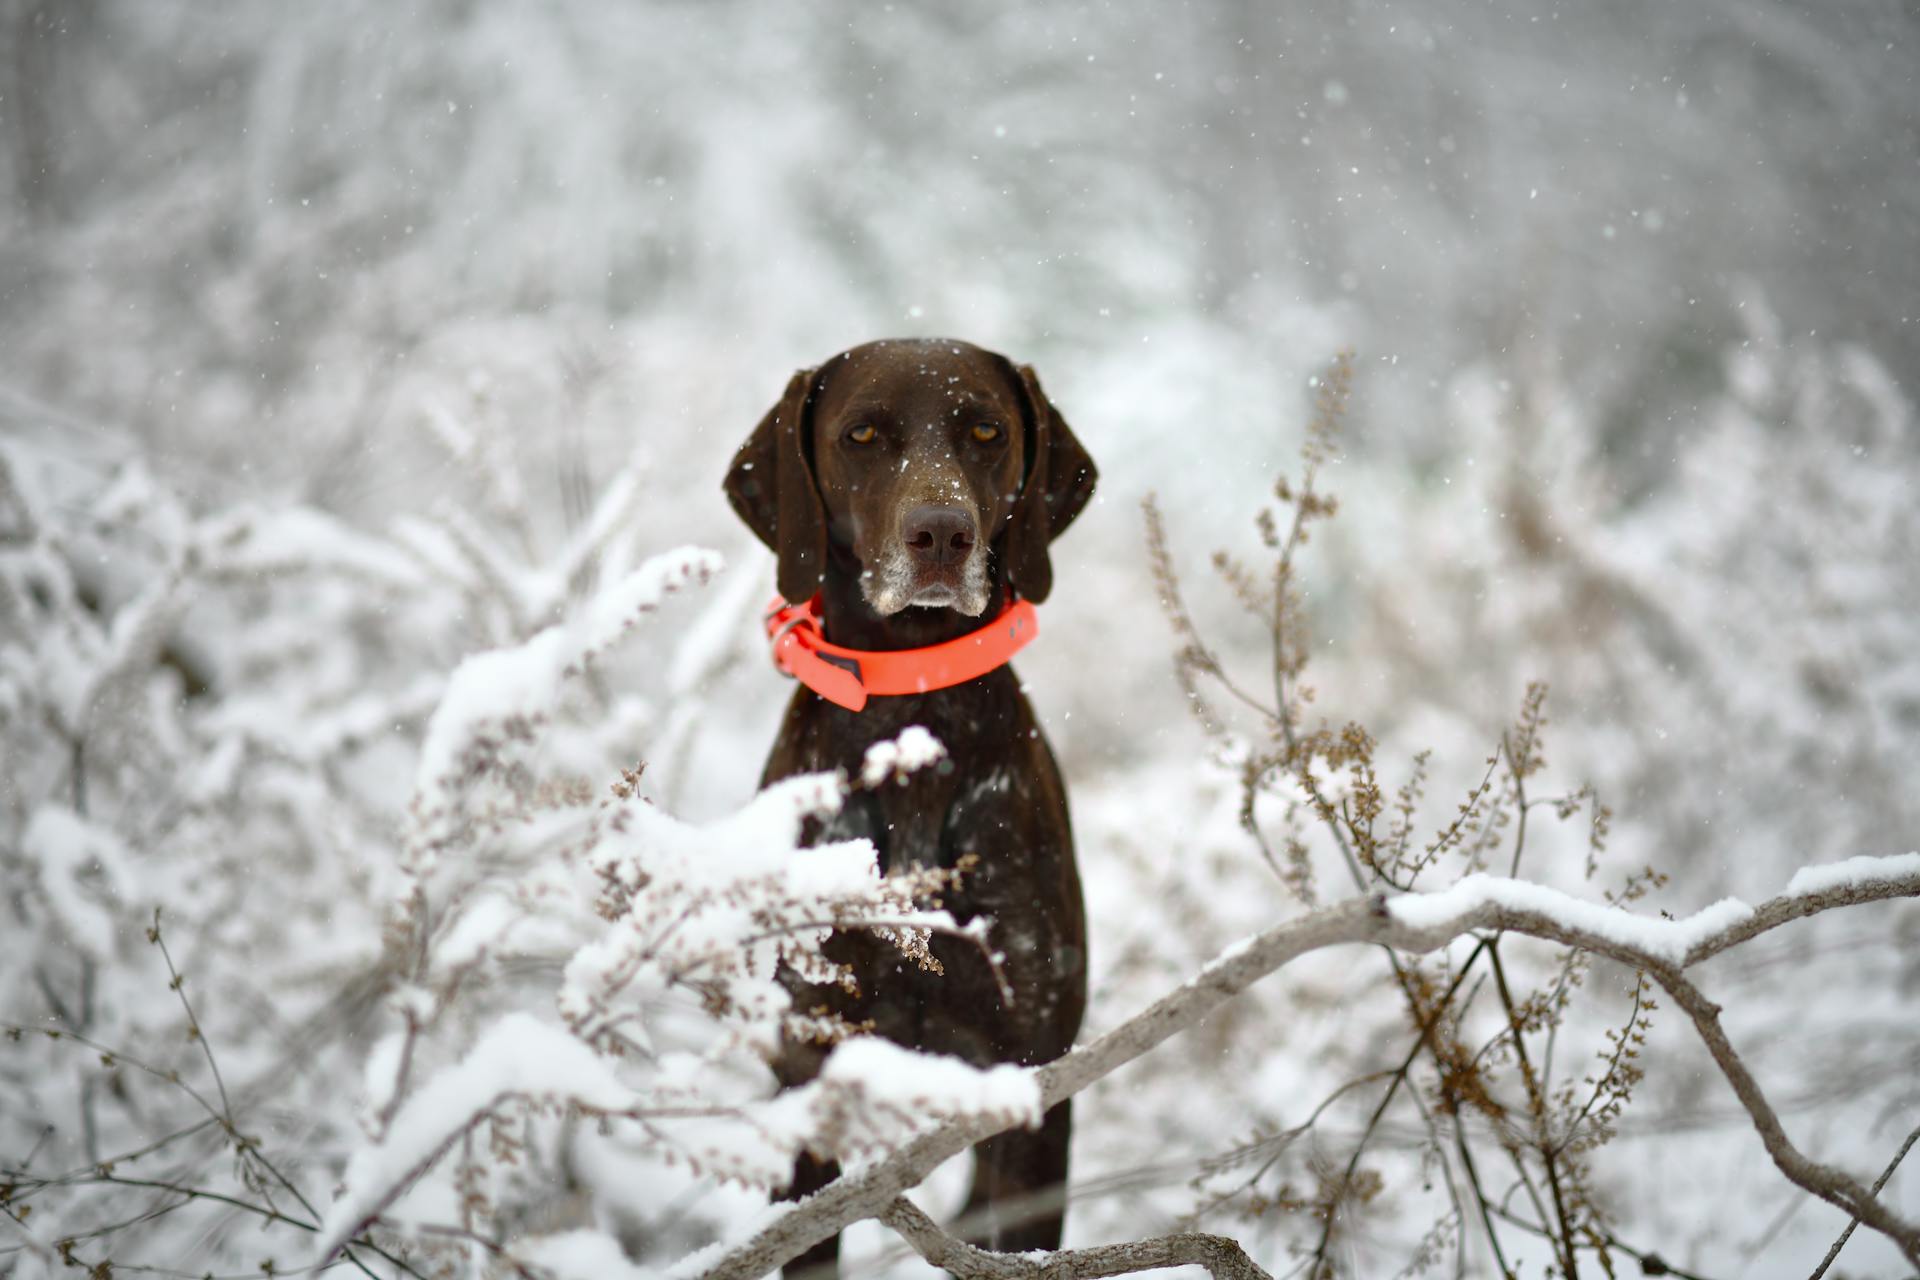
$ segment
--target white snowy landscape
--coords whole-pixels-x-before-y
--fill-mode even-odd
[[[1920,1265],[1920,310],[1920,15],[1893,0],[1599,0],[1586,6],[1146,4],[260,4],[4,0],[0,49],[0,1277],[356,1275],[750,1280],[843,1227],[846,1277],[1083,1277],[1175,1265],[1231,1276],[1907,1277]],[[879,930],[914,957],[934,932],[992,941],[936,907],[937,875],[879,877],[864,841],[800,848],[803,821],[941,761],[949,745],[910,730],[847,775],[755,786],[792,684],[771,669],[760,624],[774,565],[721,495],[726,460],[798,369],[871,337],[950,333],[1033,365],[1101,471],[1095,502],[1056,546],[1040,638],[1014,662],[1065,772],[1090,923],[1091,1008],[1077,1049],[1046,1067],[982,1069],[851,1036],[811,1085],[778,1093],[767,1059],[794,1010],[775,966],[830,978],[818,949],[830,928]],[[1076,1096],[1066,1252],[987,1260],[954,1248],[970,1144]],[[841,1158],[848,1176],[801,1205],[772,1202],[801,1149]]]

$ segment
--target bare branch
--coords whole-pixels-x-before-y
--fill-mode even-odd
[[[149,942],[159,948],[168,971],[170,989],[175,992],[185,1014],[189,1036],[199,1045],[208,1064],[221,1100],[221,1117],[229,1132],[237,1133],[230,1102],[222,1075],[185,990],[185,977],[175,967],[161,929],[161,908],[157,906],[153,909],[152,922],[147,934]]]
[[[1510,990],[1497,944],[1488,948],[1496,985],[1512,1034],[1511,1039],[1529,1098],[1529,1115],[1535,1126],[1535,1144],[1545,1169],[1560,1231],[1552,1240],[1559,1252],[1564,1275],[1570,1280],[1576,1280],[1579,1274],[1574,1242],[1573,1220],[1568,1211],[1548,1130],[1548,1106],[1545,1095],[1547,1080],[1536,1075],[1526,1048],[1523,1023]],[[1513,767],[1515,785],[1520,786],[1520,771],[1517,765]],[[1514,861],[1516,866],[1523,845],[1517,841]]]
[[[1252,1261],[1237,1242],[1222,1236],[1188,1232],[1128,1243],[1033,1254],[1008,1254],[985,1251],[948,1235],[912,1202],[899,1196],[878,1214],[878,1218],[908,1242],[929,1264],[946,1269],[961,1280],[1089,1280],[1175,1266],[1196,1265],[1204,1267],[1216,1280],[1271,1280],[1269,1274]]]
[[[1920,1137],[1920,1127],[1916,1127],[1907,1137],[1872,1187],[1873,1194],[1878,1194]],[[1851,1237],[1860,1220],[1856,1217],[1847,1226],[1808,1280],[1821,1280]]]
[[[1920,1226],[1909,1222],[1882,1204],[1868,1188],[1837,1168],[1813,1161],[1791,1144],[1778,1117],[1719,1025],[1720,1006],[1709,1000],[1677,970],[1658,965],[1649,970],[1692,1019],[1706,1046],[1749,1114],[1775,1164],[1792,1182],[1845,1210],[1895,1241],[1912,1264],[1920,1267]]]
[[[1596,1233],[1608,1248],[1617,1249],[1640,1262],[1642,1275],[1670,1275],[1685,1280],[1707,1280],[1703,1276],[1670,1263],[1655,1252],[1636,1248],[1609,1232],[1603,1230]],[[1529,1220],[1497,1203],[1487,1206],[1493,1215],[1531,1234],[1544,1239],[1554,1240],[1553,1233],[1537,1222]]]

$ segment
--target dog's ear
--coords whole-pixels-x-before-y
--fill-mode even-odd
[[[788,601],[805,602],[819,591],[826,564],[826,518],[808,455],[808,423],[810,399],[816,371],[808,368],[794,374],[780,400],[766,414],[733,458],[724,487],[733,509],[763,543],[777,554],[777,590]]]
[[[1036,603],[1046,600],[1051,588],[1050,542],[1068,527],[1090,499],[1098,476],[1092,460],[1043,391],[1032,366],[1008,364],[1022,401],[1026,420],[1027,459],[1026,474],[1003,544],[1007,575],[1022,597]]]

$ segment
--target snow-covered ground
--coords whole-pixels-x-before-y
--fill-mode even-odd
[[[852,1066],[841,1091],[776,1102],[755,1059],[778,999],[765,971],[705,975],[755,930],[720,910],[664,947],[610,924],[701,893],[793,921],[801,905],[938,927],[875,893],[846,849],[786,872],[764,864],[833,788],[748,802],[788,686],[766,664],[756,623],[772,567],[719,495],[724,461],[796,368],[874,335],[951,332],[1032,362],[1102,470],[1099,497],[1059,547],[1042,639],[1017,662],[1068,775],[1093,931],[1091,1035],[1115,1025],[1240,939],[1303,910],[1242,825],[1240,768],[1262,729],[1223,701],[1192,715],[1149,571],[1139,501],[1157,493],[1194,619],[1231,669],[1270,688],[1266,636],[1208,564],[1216,547],[1260,565],[1255,516],[1299,450],[1317,375],[1343,346],[1356,350],[1356,399],[1322,480],[1342,505],[1301,553],[1313,722],[1366,724],[1389,798],[1431,749],[1421,830],[1444,827],[1540,679],[1552,686],[1536,798],[1592,788],[1613,813],[1605,857],[1588,877],[1588,819],[1534,809],[1524,877],[1593,902],[1647,865],[1668,879],[1630,908],[1651,918],[1818,886],[1807,868],[1920,848],[1920,353],[1914,16],[1897,6],[1623,2],[1498,16],[1476,5],[796,7],[746,2],[699,6],[75,5],[7,9],[0,129],[0,1022],[65,1034],[0,1044],[0,1183],[78,1171],[85,1186],[34,1186],[0,1232],[0,1274],[60,1268],[35,1250],[180,1200],[100,1176],[100,1162],[170,1138],[112,1176],[196,1186],[339,1228],[393,1131],[447,1136],[463,1100],[512,1091],[730,1107],[747,1121],[661,1116],[661,1138],[548,1110],[455,1135],[449,1158],[395,1212],[460,1221],[464,1196],[538,1261],[609,1275],[608,1237],[660,1267],[760,1218],[765,1196],[709,1176],[778,1167],[782,1142],[827,1130],[884,1147],[922,1096],[982,1115],[1030,1106],[1019,1080],[927,1076],[923,1093],[859,1093],[898,1064]],[[1166,1231],[1259,1164],[1208,1162],[1297,1125],[1341,1083],[1398,1065],[1413,1031],[1384,956],[1311,955],[1080,1099],[1073,1243]],[[1695,971],[1798,1143],[1871,1182],[1920,1117],[1920,909],[1900,901],[1791,924]],[[1782,1178],[1680,1012],[1662,1000],[1614,1140],[1591,1154],[1592,1194],[1620,1239],[1713,1278],[1808,1274],[1846,1222]],[[315,1233],[201,1199],[73,1247],[78,1259],[222,1274],[314,1262]],[[1399,1108],[1369,1141],[1383,1185],[1338,1261],[1355,1275],[1395,1274],[1447,1206],[1416,1111]],[[1630,970],[1596,962],[1559,1032],[1562,1077],[1593,1075],[1638,993]],[[1377,1090],[1332,1105],[1252,1189],[1307,1197],[1364,1128]],[[1281,1274],[1319,1224],[1239,1197],[1201,1219]],[[860,1275],[925,1273],[882,1226],[848,1233]],[[1306,856],[1322,903],[1351,892],[1337,849],[1315,837]],[[1859,1231],[1839,1270],[1899,1274],[1891,1244]],[[1559,972],[1552,947],[1510,943],[1529,990]],[[958,1208],[965,1170],[950,1164],[920,1194],[930,1212]],[[1884,1199],[1920,1217],[1920,1171],[1902,1167]],[[1530,1275],[1550,1256],[1517,1227],[1501,1242]],[[1253,809],[1270,842],[1285,839],[1286,793]],[[452,1100],[425,1112],[406,1101],[440,1079]],[[878,771],[932,758],[909,740]]]

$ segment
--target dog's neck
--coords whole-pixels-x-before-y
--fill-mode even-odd
[[[865,598],[860,587],[861,566],[850,550],[830,544],[827,569],[822,588],[823,630],[828,641],[844,647],[877,651],[919,648],[954,639],[982,628],[1003,607],[1004,591],[997,545],[989,558],[989,609],[980,616],[969,616],[955,609],[910,606],[892,615],[880,615]]]

